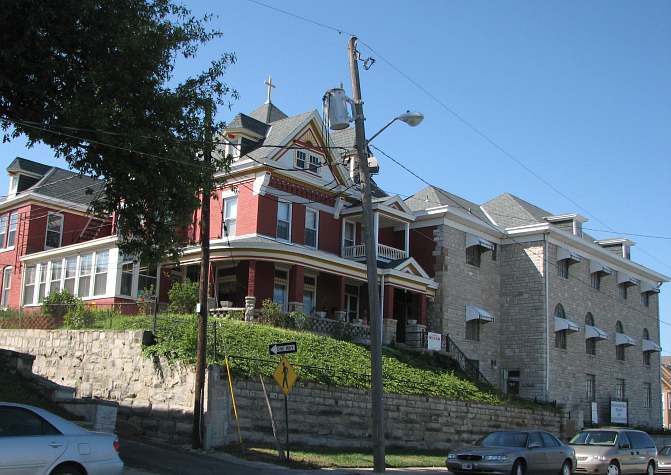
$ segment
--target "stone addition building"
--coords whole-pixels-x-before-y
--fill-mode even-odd
[[[461,352],[492,383],[505,392],[562,404],[578,426],[611,422],[610,400],[628,401],[628,422],[633,425],[662,426],[658,294],[660,285],[669,278],[630,260],[631,241],[623,239],[597,241],[581,231],[586,218],[576,214],[555,215],[506,192],[481,205],[470,202],[436,187],[427,187],[405,200],[417,217],[412,225],[413,235],[435,244],[432,255],[415,255],[420,264],[440,284],[428,318],[429,330],[446,335],[448,350]]]

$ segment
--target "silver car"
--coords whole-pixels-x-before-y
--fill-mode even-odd
[[[123,463],[118,455],[119,443],[115,434],[90,432],[43,409],[27,405],[7,403],[0,403],[0,475],[122,475]]]
[[[658,464],[656,473],[671,473],[671,446],[665,446],[658,451]]]
[[[575,449],[577,461],[576,473],[605,474],[609,475],[632,474],[641,474],[654,475],[657,470],[657,450],[653,441],[647,433],[640,431],[622,428],[601,428],[580,431],[572,438],[569,444]]]
[[[530,475],[551,474],[570,475],[575,467],[575,457],[574,450],[564,444],[552,434],[540,431],[498,431],[489,434],[476,443],[476,446],[450,452],[447,458],[446,464],[449,471],[458,474],[475,473],[509,475]]]

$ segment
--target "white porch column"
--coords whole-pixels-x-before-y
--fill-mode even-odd
[[[378,254],[379,232],[379,214],[378,212],[374,212],[373,227],[373,240],[375,245],[375,249],[373,250],[376,259],[377,261]]]
[[[410,228],[410,224],[406,222],[404,228],[404,249],[406,253],[406,257],[409,257],[409,250]]]

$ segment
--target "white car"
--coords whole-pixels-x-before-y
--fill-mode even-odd
[[[47,411],[33,406],[0,402],[0,475],[122,475],[123,463],[118,455],[119,441],[115,434],[92,432]]]

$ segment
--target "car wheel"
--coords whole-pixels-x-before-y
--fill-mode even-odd
[[[564,462],[560,471],[560,475],[571,475],[572,473],[572,463],[568,460],[564,461]]]
[[[87,475],[84,471],[77,466],[72,464],[65,464],[55,468],[50,475]]]
[[[513,466],[511,473],[511,475],[525,475],[526,473],[526,467],[524,461],[520,459],[516,460]]]
[[[614,461],[613,461],[609,463],[607,471],[607,475],[620,475],[620,468],[618,463]]]
[[[655,466],[653,462],[650,462],[648,465],[646,472],[646,475],[655,475]]]

